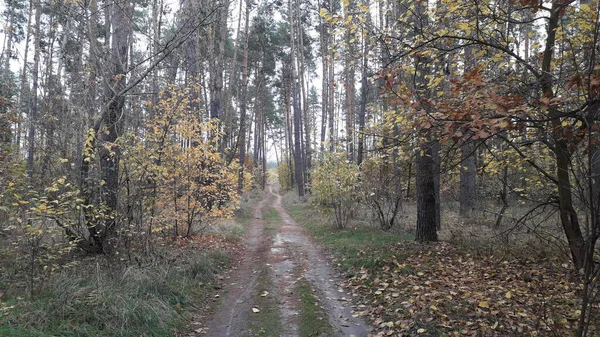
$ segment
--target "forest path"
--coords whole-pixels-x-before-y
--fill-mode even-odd
[[[275,330],[279,336],[301,336],[301,324],[310,325],[312,322],[302,322],[302,301],[299,289],[300,284],[307,284],[327,316],[318,318],[328,320],[333,332],[320,335],[367,337],[369,329],[362,318],[353,316],[351,296],[342,289],[340,280],[326,258],[321,248],[313,242],[304,229],[296,223],[282,206],[280,194],[269,184],[265,198],[256,205],[253,219],[244,238],[246,253],[238,268],[231,273],[224,289],[226,293],[219,307],[208,321],[206,328],[199,329],[198,336],[230,337],[247,336],[272,336],[273,332],[256,325],[261,323],[272,324],[274,317],[260,318],[260,315],[270,315],[261,311],[253,313],[253,309],[265,310],[256,304],[264,303],[266,296],[270,297],[277,308],[270,316],[278,316],[279,321]],[[263,215],[266,211],[267,204],[278,213],[278,224],[273,228],[266,227]]]

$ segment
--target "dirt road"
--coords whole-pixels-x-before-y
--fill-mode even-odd
[[[256,318],[260,313],[257,303],[261,301],[261,297],[272,297],[276,312],[266,319],[277,320],[277,334],[281,336],[300,336],[302,315],[301,299],[299,293],[299,284],[308,284],[319,306],[325,314],[319,320],[328,320],[331,327],[330,332],[320,335],[367,337],[369,329],[361,317],[353,317],[351,296],[342,289],[337,275],[331,267],[321,249],[311,240],[306,232],[295,222],[281,205],[281,197],[270,184],[264,200],[256,205],[253,219],[244,238],[246,253],[238,268],[231,273],[223,290],[224,294],[220,305],[212,316],[204,320],[206,324],[197,330],[197,336],[231,337],[246,336],[268,336],[273,334],[257,326],[261,321]],[[273,228],[266,228],[263,215],[267,205],[278,212],[278,224]]]

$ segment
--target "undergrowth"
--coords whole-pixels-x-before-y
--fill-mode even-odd
[[[315,238],[327,247],[334,255],[340,267],[351,275],[353,271],[362,267],[371,268],[377,266],[389,256],[385,250],[380,250],[382,246],[392,245],[399,241],[410,240],[414,239],[413,234],[400,234],[382,231],[371,227],[359,226],[353,227],[351,223],[346,229],[335,229],[332,225],[328,223],[328,218],[318,213],[308,204],[298,204],[287,206],[291,216],[307,230]]]
[[[227,262],[226,254],[219,250],[200,251],[191,248],[169,247],[174,251],[147,262],[130,265],[124,265],[103,257],[81,261],[79,266],[64,270],[50,277],[41,284],[32,297],[13,292],[0,296],[0,336],[113,336],[118,337],[161,336],[174,336],[177,331],[185,327],[191,310],[204,301],[208,295],[215,275]]]
[[[376,336],[571,336],[576,327],[581,301],[582,284],[580,276],[572,272],[568,258],[558,242],[527,231],[503,233],[480,224],[444,223],[441,238],[446,242],[417,244],[409,234],[382,232],[370,226],[361,226],[335,231],[325,218],[305,204],[288,204],[291,215],[332,253],[347,275],[346,286],[357,300],[361,311],[357,313],[364,316],[376,327]],[[590,325],[590,336],[600,336],[600,322],[597,316]],[[593,310],[600,310],[600,304],[594,303]]]

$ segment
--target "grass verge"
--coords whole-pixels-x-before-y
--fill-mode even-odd
[[[217,249],[206,251],[191,248],[165,247],[166,252],[149,263],[126,266],[103,258],[82,260],[79,266],[61,272],[47,278],[39,287],[33,297],[20,296],[15,292],[0,298],[0,336],[92,336],[131,337],[147,336],[152,337],[175,336],[177,332],[185,328],[192,310],[205,301],[211,292],[214,275],[228,262],[225,253]]]
[[[316,212],[310,204],[304,203],[291,205],[286,207],[292,217],[306,229],[309,233],[334,254],[340,267],[351,276],[353,275],[356,270],[362,267],[369,268],[374,268],[378,266],[390,256],[390,251],[381,247],[393,245],[400,241],[413,240],[414,236],[410,234],[400,234],[385,232],[377,229],[364,226],[356,227],[351,227],[344,229],[334,229],[327,218]]]

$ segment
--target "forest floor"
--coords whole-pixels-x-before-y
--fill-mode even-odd
[[[12,250],[9,238],[0,236],[0,336],[22,337],[75,336],[153,337],[248,336],[299,336],[490,337],[573,336],[581,313],[582,275],[572,271],[567,256],[546,241],[532,236],[501,238],[490,231],[489,241],[482,234],[486,228],[480,219],[472,219],[473,227],[447,213],[438,243],[420,244],[415,242],[409,226],[385,232],[377,228],[360,205],[356,205],[358,217],[344,229],[334,229],[330,219],[307,202],[297,202],[291,191],[282,198],[276,185],[269,185],[266,193],[258,192],[241,204],[235,221],[225,221],[211,231],[190,238],[154,237],[151,253],[142,254],[133,249],[114,256],[69,256],[77,264],[36,276],[33,289],[27,279],[27,250]],[[594,298],[587,336],[600,336],[600,300]],[[403,218],[403,224],[413,224],[413,219]]]
[[[344,230],[333,229],[327,218],[318,214],[309,203],[287,202],[285,210],[276,187],[270,185],[264,199],[255,205],[253,218],[243,239],[246,247],[236,268],[223,278],[215,308],[197,319],[188,336],[392,336],[400,337],[519,336],[574,336],[580,312],[582,284],[579,276],[571,270],[568,261],[556,254],[552,248],[531,240],[508,245],[490,246],[486,242],[449,240],[427,245],[416,244],[412,234],[405,232],[384,232],[370,226],[350,226]],[[597,316],[589,322],[588,336],[599,336],[600,321]],[[594,311],[600,309],[599,303],[594,303]]]
[[[199,313],[190,327],[189,336],[368,336],[370,330],[363,319],[357,314],[358,308],[352,304],[351,296],[342,286],[342,281],[330,264],[329,259],[321,248],[312,241],[308,233],[296,222],[290,216],[282,206],[281,196],[273,185],[269,185],[263,200],[255,205],[253,217],[243,238],[245,247],[237,267],[221,278],[221,284],[217,287],[219,291],[215,296],[216,307],[209,312]]]

